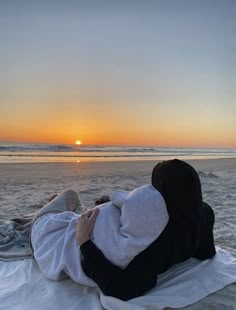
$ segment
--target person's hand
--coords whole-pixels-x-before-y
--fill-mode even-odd
[[[77,223],[76,228],[76,238],[77,242],[80,246],[88,240],[90,239],[90,235],[93,229],[99,210],[98,208],[94,208],[92,209],[87,211],[81,215]]]

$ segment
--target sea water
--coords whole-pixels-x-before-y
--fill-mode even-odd
[[[43,144],[21,143],[4,143],[6,142],[0,144],[0,163],[20,163],[59,162],[83,162],[106,161],[123,161],[146,160],[162,160],[176,158],[182,159],[227,158],[236,158],[236,148],[192,148],[170,147],[146,146],[128,146],[84,145],[54,144]]]

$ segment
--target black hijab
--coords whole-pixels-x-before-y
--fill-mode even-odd
[[[202,193],[200,180],[198,174],[192,166],[183,161],[176,159],[172,160],[169,160],[158,163],[154,168],[152,172],[152,184],[162,195],[166,203],[171,223],[181,229],[182,228],[192,229],[196,227],[202,204]]]

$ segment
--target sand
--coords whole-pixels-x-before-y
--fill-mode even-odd
[[[109,195],[115,190],[131,190],[137,187],[150,182],[150,178],[152,169],[157,161],[137,161],[135,162],[104,162],[82,163],[5,164],[0,164],[0,215],[1,219],[9,219],[21,215],[32,213],[39,209],[48,199],[52,195],[68,188],[73,188],[79,193],[83,204],[88,208],[93,206],[96,199],[103,195]],[[217,245],[227,250],[236,257],[236,159],[206,159],[204,160],[193,160],[188,162],[194,166],[198,172],[202,181],[203,195],[204,200],[211,205],[215,212],[216,218],[214,230],[216,245]],[[233,284],[195,304],[186,308],[195,310],[206,309],[222,309],[227,310],[232,309],[236,309],[236,284]]]

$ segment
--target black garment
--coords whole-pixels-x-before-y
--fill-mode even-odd
[[[204,203],[200,209],[200,214],[196,220],[195,228],[187,232],[184,227],[176,229],[170,220],[162,233],[151,245],[133,259],[125,269],[121,269],[107,260],[103,254],[95,245],[92,241],[88,241],[80,247],[82,255],[82,267],[86,275],[95,281],[105,295],[112,296],[123,300],[127,300],[141,295],[155,286],[158,275],[164,272],[173,265],[184,261],[192,257],[203,260],[214,256],[215,252],[213,233],[214,218],[214,214],[210,206]]]
[[[196,225],[196,220],[199,216],[199,212],[201,211],[202,203],[202,192],[200,179],[198,173],[192,166],[182,160],[174,159],[160,162],[153,168],[152,175],[152,184],[162,195],[165,201],[170,220],[175,227],[185,227],[186,231],[195,229]]]

